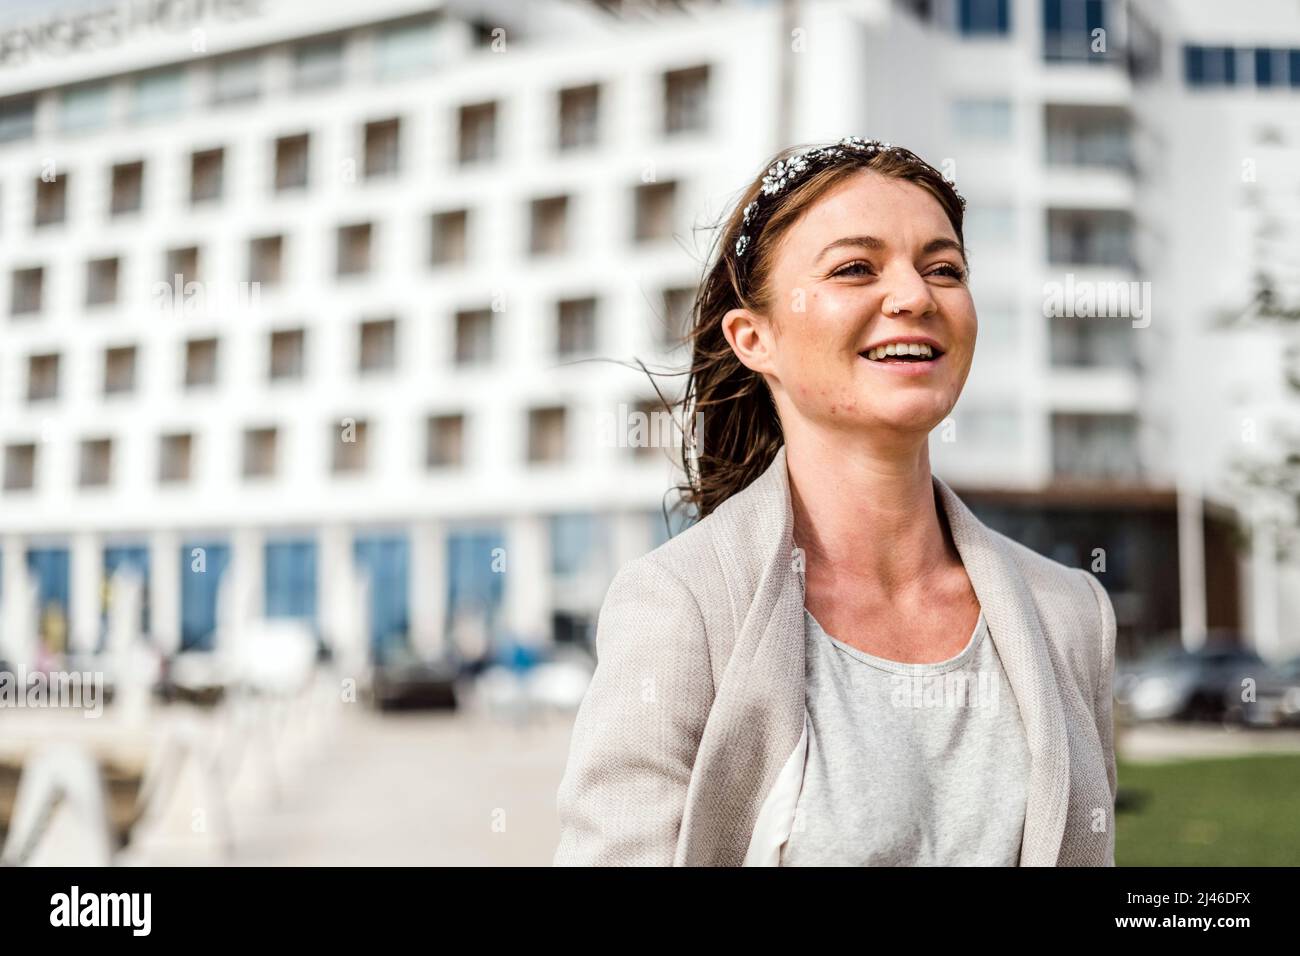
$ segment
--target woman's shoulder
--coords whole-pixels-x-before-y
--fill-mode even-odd
[[[618,571],[614,581],[624,586],[637,584],[666,576],[674,579],[686,589],[699,594],[706,594],[723,582],[721,565],[717,557],[713,536],[715,516],[710,515],[693,523],[650,551],[625,563]]]
[[[1042,554],[1023,544],[995,531],[994,536],[1013,559],[1026,584],[1049,639],[1067,653],[1083,649],[1091,664],[1092,682],[1099,681],[1107,668],[1113,666],[1116,631],[1114,609],[1106,589],[1099,576],[1087,568],[1068,565]]]
[[[1041,553],[1022,543],[990,527],[989,532],[1005,554],[1011,557],[1037,601],[1058,603],[1063,599],[1085,608],[1095,604],[1095,594],[1088,580],[1092,576],[1086,569],[1066,564]]]

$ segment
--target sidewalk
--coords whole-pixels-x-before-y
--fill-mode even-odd
[[[1300,754],[1300,729],[1251,729],[1238,727],[1226,728],[1216,724],[1153,722],[1123,728],[1117,746],[1117,754],[1122,759],[1137,762],[1152,762],[1209,757],[1228,757],[1267,753],[1285,753]]]
[[[235,865],[550,865],[558,838],[555,797],[566,758],[572,719],[556,718],[517,729],[507,724],[448,714],[382,714],[360,708],[341,723],[327,762],[311,768],[279,808],[243,820],[236,835]]]

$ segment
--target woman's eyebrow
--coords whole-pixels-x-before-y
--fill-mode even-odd
[[[822,249],[814,261],[814,265],[831,251],[848,246],[869,248],[874,251],[879,251],[885,248],[885,242],[878,237],[866,235],[843,237],[832,242]],[[961,245],[954,240],[946,237],[937,237],[927,242],[921,251],[921,255],[926,256],[937,252],[950,250],[956,252],[964,257],[964,251]]]

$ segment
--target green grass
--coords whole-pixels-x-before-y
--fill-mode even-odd
[[[1122,866],[1300,866],[1300,755],[1287,754],[1192,760],[1163,764],[1118,762],[1116,865]]]

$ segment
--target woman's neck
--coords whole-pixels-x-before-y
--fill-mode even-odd
[[[794,430],[786,435],[787,464],[795,523],[795,544],[804,550],[809,577],[830,578],[839,583],[856,582],[887,595],[917,584],[959,561],[936,502],[926,439],[900,438],[892,442],[872,439],[847,440],[842,431],[829,434]]]

